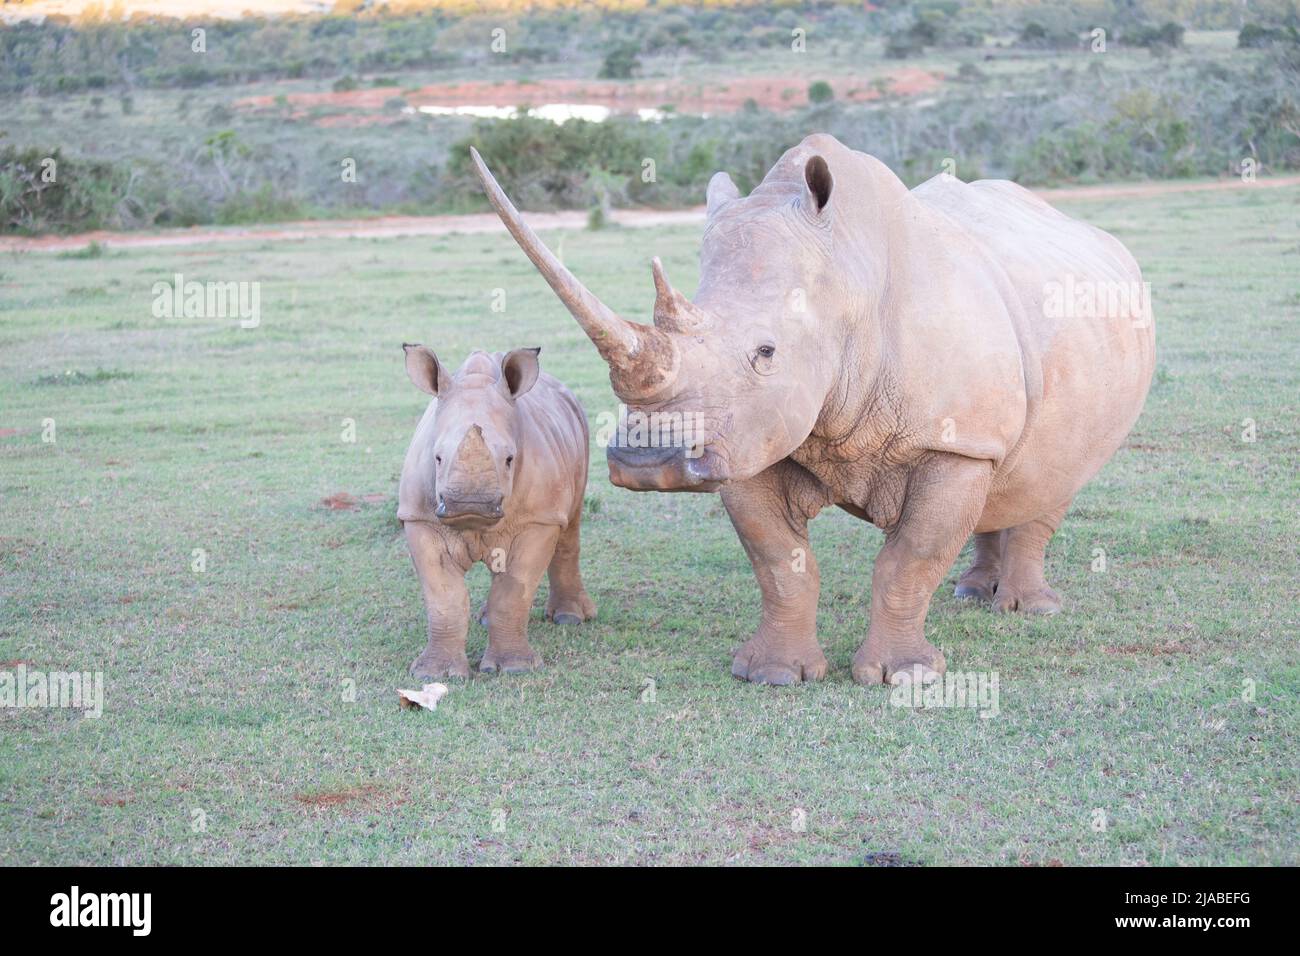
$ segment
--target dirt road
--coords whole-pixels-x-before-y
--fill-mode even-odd
[[[59,252],[84,248],[93,241],[110,248],[173,247],[238,242],[297,241],[319,238],[377,238],[485,233],[504,229],[494,213],[425,217],[391,216],[360,220],[320,220],[247,227],[200,227],[153,232],[93,232],[66,236],[26,237],[0,237],[0,252]],[[1235,179],[1211,182],[1164,182],[1043,189],[1035,191],[1049,201],[1147,197],[1165,194],[1238,189],[1266,189],[1300,185],[1300,176],[1263,178],[1248,184]],[[610,218],[615,224],[629,228],[700,223],[704,218],[703,206],[682,210],[631,209],[615,211]],[[528,220],[537,230],[585,228],[587,213],[579,211],[528,214]]]

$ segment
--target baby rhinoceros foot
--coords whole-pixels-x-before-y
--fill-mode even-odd
[[[1008,582],[1000,582],[992,602],[993,610],[1002,613],[1018,612],[1023,614],[1052,615],[1059,613],[1063,607],[1057,593],[1045,584],[1020,588]]]
[[[497,648],[489,645],[482,658],[479,665],[480,672],[510,674],[525,673],[542,667],[542,658],[528,645]]]
[[[749,639],[734,655],[731,671],[734,677],[754,683],[781,686],[822,679],[826,675],[828,667],[826,659],[815,639],[799,641],[777,641],[760,634]]]
[[[413,662],[409,669],[410,674],[418,680],[431,681],[443,678],[469,678],[469,662],[464,651],[455,652],[429,647]]]
[[[959,599],[973,601],[985,604],[993,603],[997,582],[963,578],[955,586],[954,596]]]
[[[946,671],[946,662],[942,653],[927,642],[902,644],[895,646],[874,644],[869,637],[855,654],[852,666],[852,676],[857,683],[864,685],[890,684],[894,685],[905,682],[927,683],[941,676]]]
[[[597,613],[596,605],[584,591],[574,596],[553,593],[548,599],[545,614],[546,619],[560,626],[574,626],[595,618]]]

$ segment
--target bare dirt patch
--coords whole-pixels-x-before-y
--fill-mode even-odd
[[[404,798],[398,792],[386,790],[374,784],[365,784],[347,788],[306,791],[295,793],[292,798],[303,806],[314,809],[339,808],[364,809],[379,806],[392,806],[403,802]]]
[[[337,492],[321,500],[321,505],[330,510],[355,510],[360,503],[373,504],[381,503],[387,500],[389,496],[384,493],[366,493],[358,497],[347,492]]]

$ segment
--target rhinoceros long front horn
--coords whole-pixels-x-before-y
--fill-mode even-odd
[[[491,204],[512,236],[585,331],[609,366],[611,383],[618,397],[630,402],[649,398],[668,390],[676,376],[680,359],[676,345],[664,330],[627,321],[606,306],[578,280],[549,250],[526,223],[486,166],[476,149],[470,150],[477,174]]]

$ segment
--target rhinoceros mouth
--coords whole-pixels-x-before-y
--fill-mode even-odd
[[[441,523],[457,529],[486,528],[496,524],[505,516],[501,497],[469,498],[454,498],[439,496],[435,514]]]
[[[606,450],[611,482],[617,486],[636,491],[685,491],[708,492],[715,491],[728,481],[730,477],[724,461],[714,452],[706,450],[700,455],[689,457],[683,447],[651,448],[633,448],[617,445],[609,445]]]

